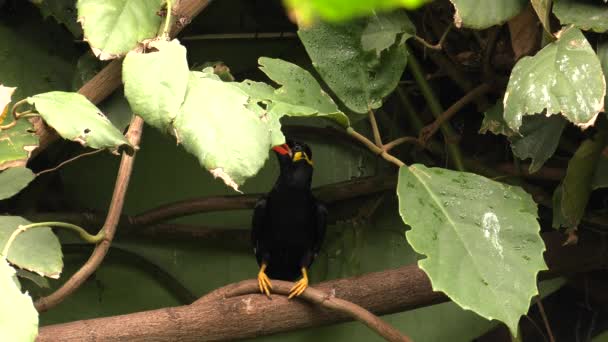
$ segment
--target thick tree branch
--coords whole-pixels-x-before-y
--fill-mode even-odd
[[[93,104],[98,104],[106,98],[122,85],[122,80],[121,76],[122,68],[122,59],[115,59],[80,88],[77,92],[87,97]],[[178,0],[174,11],[178,19],[171,29],[170,37],[174,37],[195,17],[203,10],[207,7],[211,0]],[[58,139],[58,136],[54,130],[42,124],[41,118],[34,118],[33,121],[39,121],[35,124],[40,140],[39,145],[37,149],[33,151],[33,156],[39,153],[43,150],[51,143]]]
[[[290,300],[276,296],[271,300],[259,294],[230,297],[245,283],[237,283],[213,291],[192,305],[141,312],[126,315],[86,320],[48,326],[40,329],[38,341],[115,341],[119,340],[140,341],[214,341],[255,337],[345,321],[349,319],[347,315],[310,305],[300,300]],[[415,264],[392,270],[372,273],[352,278],[334,280],[314,285],[316,289],[354,303],[376,314],[387,314],[409,310],[442,302],[448,300],[443,294],[434,292],[426,275]],[[548,250],[544,255],[550,270],[540,274],[541,279],[606,268],[606,246],[604,238],[597,234],[585,233],[581,235],[578,246],[562,246],[564,235],[556,231],[542,235]],[[238,324],[226,324],[226,322],[238,322]]]
[[[121,214],[132,170],[135,157],[135,151],[131,156],[127,152],[123,152],[121,161],[112,198],[106,219],[102,229],[104,232],[104,238],[95,248],[87,262],[69,279],[57,290],[48,296],[40,298],[35,304],[36,309],[40,312],[46,311],[60,303],[68,296],[81,286],[84,282],[99,266],[107,253],[115,233]],[[138,116],[134,116],[127,133],[127,138],[130,144],[135,147],[139,146],[143,125],[143,119]]]

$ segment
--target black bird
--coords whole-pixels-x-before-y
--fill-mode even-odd
[[[261,292],[269,296],[272,286],[269,278],[294,281],[301,275],[302,277],[294,286],[290,292],[289,298],[300,295],[308,287],[308,278],[307,271],[319,251],[325,234],[327,210],[313,195],[311,191],[311,184],[313,171],[312,152],[306,144],[290,141],[286,143],[272,148],[276,153],[280,167],[280,173],[272,190],[257,202],[253,214],[251,238],[255,255],[259,266],[258,281]]]

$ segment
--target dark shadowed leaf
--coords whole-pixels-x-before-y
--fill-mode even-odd
[[[539,170],[550,157],[554,154],[559,142],[562,132],[566,126],[567,122],[562,116],[555,116],[547,117],[543,115],[526,116],[518,136],[517,134],[510,137],[511,145],[513,153],[520,159],[524,160],[528,158],[532,159],[529,168],[529,172],[533,173]]]

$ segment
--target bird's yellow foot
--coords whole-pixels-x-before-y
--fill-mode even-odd
[[[302,267],[301,270],[303,277],[294,285],[290,291],[290,293],[288,299],[290,299],[296,296],[298,296],[302,294],[308,286],[309,280],[308,282],[307,272],[305,267]]]
[[[270,289],[272,289],[272,285],[270,281],[270,278],[265,274],[265,270],[267,266],[264,262],[261,267],[257,277],[258,279],[258,283],[261,293],[266,294],[270,299]]]

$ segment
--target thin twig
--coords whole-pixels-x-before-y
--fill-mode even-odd
[[[425,127],[421,130],[419,139],[423,144],[431,138],[437,131],[447,121],[457,113],[461,109],[469,103],[490,90],[493,87],[489,84],[485,83],[477,87],[472,90],[439,115],[433,123]]]
[[[370,109],[368,112],[370,124],[371,124],[374,140],[375,144],[379,147],[382,147],[383,145],[378,125],[375,116],[374,112]]]
[[[537,297],[536,300],[539,311],[544,323],[547,332],[549,337],[549,341],[551,342],[555,342],[555,339],[546,314],[541,299]]]
[[[166,0],[166,16],[162,35],[168,38],[170,33],[171,25],[172,13],[173,7],[172,9],[173,0]]]
[[[354,138],[362,143],[375,154],[379,155],[386,160],[394,164],[399,167],[405,166],[405,163],[390,154],[383,149],[377,146],[371,141],[367,138],[356,131],[351,127],[347,128],[347,133]]]
[[[36,176],[39,176],[43,174],[55,171],[67,164],[83,157],[93,155],[103,151],[103,149],[98,149],[100,150],[97,150],[86,152],[71,158],[62,162],[56,166],[52,168],[41,171],[36,174]]]
[[[448,34],[451,30],[453,27],[453,23],[450,23],[442,35],[440,39],[437,44],[431,44],[422,38],[416,35],[413,36],[413,38],[424,46],[430,49],[435,50],[440,50],[443,48],[443,44]]]
[[[338,298],[311,287],[309,287],[297,298],[300,298],[328,309],[343,313],[363,323],[388,341],[411,341],[410,338],[402,334],[396,329],[369,311],[362,307],[349,301]],[[228,298],[260,293],[257,280],[250,280],[238,283],[229,287],[227,292],[223,294],[223,298]],[[288,296],[293,285],[292,282],[272,280],[272,293]],[[193,305],[200,305],[209,302],[209,297],[206,296],[193,303]]]
[[[48,296],[38,299],[35,304],[36,309],[40,312],[44,312],[60,303],[83,284],[86,279],[98,268],[107,253],[115,233],[121,214],[132,170],[135,157],[136,148],[131,156],[126,152],[123,153],[109,210],[104,224],[102,228],[104,234],[104,238],[96,247],[87,262],[69,279],[58,289]],[[132,146],[138,146],[141,138],[143,125],[143,118],[134,115],[126,135],[129,142]]]
[[[417,145],[421,146],[418,138],[406,136],[405,137],[401,137],[389,142],[383,146],[384,151],[389,151],[394,148],[404,143],[408,143]]]

